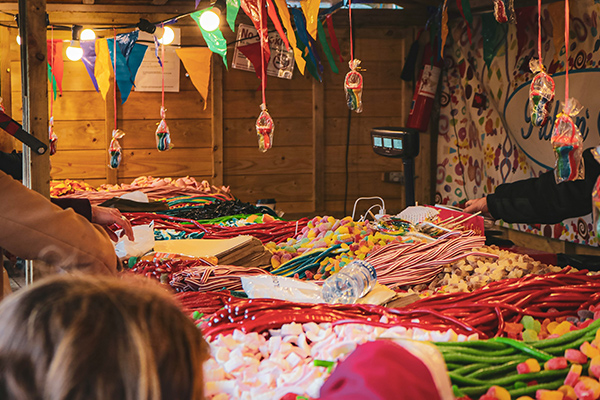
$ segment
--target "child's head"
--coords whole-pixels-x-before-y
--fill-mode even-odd
[[[146,400],[199,400],[203,398],[202,364],[208,357],[208,346],[198,329],[180,310],[172,298],[158,286],[138,280],[64,275],[49,278],[19,292],[0,303],[0,398],[10,400],[88,400],[101,399]]]

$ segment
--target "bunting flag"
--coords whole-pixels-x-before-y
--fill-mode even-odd
[[[58,90],[62,97],[62,86],[64,66],[63,51],[63,44],[62,40],[54,40],[47,40],[47,53],[48,61],[50,65],[52,73],[55,79]]]
[[[548,10],[552,24],[553,30],[553,43],[555,48],[554,59],[556,61],[558,61],[563,47],[565,45],[564,40],[565,23],[564,16],[565,15],[564,8],[564,2],[557,2],[555,3],[551,3],[546,6]]]
[[[265,44],[262,47],[264,53],[263,57],[268,60],[270,59],[270,49],[267,25],[267,12],[266,7],[259,7],[258,0],[241,0],[241,6],[244,11],[252,21],[258,33],[260,42]],[[261,25],[261,20],[265,22]]]
[[[482,14],[482,25],[483,47],[483,56],[485,63],[489,68],[492,61],[499,49],[502,42],[505,38],[504,31],[501,26],[496,20],[493,13]]]
[[[81,41],[80,44],[83,51],[82,61],[84,64],[89,75],[96,90],[99,91],[98,83],[95,77],[96,52],[95,49],[95,41]]]
[[[198,8],[198,6],[201,0],[195,0],[195,8]]]
[[[533,6],[528,7],[524,7],[516,9],[516,21],[518,50],[517,51],[517,59],[521,57],[522,54],[528,43],[528,39],[526,30],[531,28],[534,24],[533,19],[534,15],[537,14],[537,7]]]
[[[291,8],[290,10],[295,22],[297,39],[300,44],[300,42],[304,45],[301,49],[304,54],[306,49],[311,61],[315,66],[315,67],[319,65],[316,55],[311,45],[308,32],[307,32],[303,14],[299,9]],[[321,77],[319,76],[318,80],[320,81]],[[304,57],[305,61],[308,58]]]
[[[55,78],[53,74],[52,73],[52,69],[49,62],[48,64],[47,62],[48,75],[48,79],[51,84],[52,88],[53,95],[53,99],[56,100],[57,96],[57,83]]]
[[[469,43],[472,43],[472,36],[471,27],[473,23],[473,19],[471,11],[470,0],[456,0],[457,6],[462,16],[466,23],[468,39],[469,39]]]
[[[204,109],[206,109],[208,101],[208,91],[211,73],[211,69],[212,51],[207,48],[194,47],[192,48],[180,48],[175,50],[181,60],[185,68],[188,73],[193,84],[205,101],[204,102]]]
[[[106,96],[110,88],[110,79],[112,68],[111,59],[108,46],[108,43],[106,39],[100,39],[95,41],[96,59],[94,73],[100,92],[104,100],[106,100]]]
[[[305,0],[300,2],[300,4],[305,17],[306,23],[306,28],[308,33],[313,39],[317,40],[317,26],[319,22],[318,15],[319,12],[320,0]]]
[[[344,61],[342,56],[341,53],[340,47],[335,32],[332,20],[332,16],[330,13],[326,18],[327,25],[328,27],[328,31],[330,39],[332,46],[336,52],[339,57],[340,63]]]
[[[276,12],[275,6],[272,0],[267,0],[267,6],[268,6],[267,10],[268,14],[274,25],[279,35],[283,41],[288,51],[290,50],[290,45],[277,15],[277,10]]]
[[[125,103],[130,93],[135,81],[135,77],[147,50],[147,46],[136,43],[137,37],[140,31],[134,31],[130,33],[117,35],[117,55],[113,54],[114,39],[107,39],[109,53],[110,53],[111,62],[114,63],[116,58],[116,77],[117,85],[121,94],[122,105]]]
[[[261,70],[262,66],[261,59],[261,47],[260,42],[256,42],[246,45],[242,46],[238,46],[238,50],[242,52],[242,53],[252,64],[255,70],[256,75],[260,79],[262,79],[262,75]],[[269,61],[270,60],[262,60],[267,66]]]
[[[440,53],[439,57],[443,58],[443,53],[449,30],[448,29],[448,16],[447,1],[449,0],[444,0],[443,7],[442,7],[441,30],[441,44],[439,49]]]
[[[209,49],[213,52],[221,55],[224,63],[227,69],[227,57],[226,59],[227,45],[226,41],[224,38],[222,33],[219,29],[209,32],[203,29],[200,23],[200,17],[203,13],[212,9],[212,7],[206,9],[201,11],[197,11],[191,14],[192,19],[196,22]]]
[[[294,58],[297,66],[300,72],[304,75],[305,67],[306,62],[302,56],[302,51],[298,48],[295,34],[291,24],[290,15],[285,0],[275,0],[281,21],[286,31],[288,40],[293,50],[294,54]]]
[[[235,33],[235,23],[240,6],[240,0],[226,0],[226,2],[227,10],[226,8],[227,21],[231,30]]]
[[[297,37],[298,46],[301,51],[303,55],[303,60],[306,64],[306,68],[311,75],[317,80],[321,82],[322,79],[317,70],[317,68],[309,55],[308,51],[306,51],[306,45]],[[294,33],[298,36],[297,32]]]
[[[317,23],[318,33],[318,37],[329,64],[333,72],[337,74],[339,70],[336,64],[330,48],[326,38],[325,31],[321,22]]]

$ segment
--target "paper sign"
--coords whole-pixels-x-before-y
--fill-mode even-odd
[[[292,79],[294,64],[294,58],[292,50],[287,51],[282,39],[276,31],[269,32],[269,41],[271,52],[269,63],[267,67],[267,75],[287,79]],[[252,25],[240,24],[237,30],[237,40],[233,55],[232,68],[254,72],[255,70],[251,62],[250,62],[237,47],[259,42],[258,32]]]
[[[161,67],[156,56],[153,35],[145,32],[139,32],[138,42],[149,46],[136,77],[135,86],[135,91],[144,92],[161,92],[162,88]],[[180,28],[172,28],[175,34],[175,38],[171,44],[165,46],[164,57],[164,69],[165,79],[164,83],[165,87],[165,92],[179,92],[180,88],[180,60],[175,52],[176,46],[180,44],[181,40],[181,32]],[[158,56],[162,58],[160,47],[158,50]]]

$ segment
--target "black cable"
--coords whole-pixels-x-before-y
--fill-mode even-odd
[[[348,215],[347,214],[347,199],[348,195],[349,175],[349,166],[348,168],[349,160],[349,146],[350,142],[351,122],[352,110],[348,109],[347,128],[346,146],[345,159],[345,179],[344,202],[344,216]]]

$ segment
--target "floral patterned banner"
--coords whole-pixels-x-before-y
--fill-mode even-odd
[[[553,156],[550,141],[551,128],[556,114],[552,108],[552,120],[543,128],[531,127],[527,111],[529,87],[533,74],[529,69],[529,59],[537,57],[537,10],[528,8],[517,10],[518,24],[502,24],[492,32],[483,33],[481,15],[473,18],[473,41],[470,45],[466,23],[457,19],[450,22],[448,40],[444,55],[446,66],[442,79],[441,109],[439,127],[436,203],[456,204],[491,193],[500,184],[537,176],[553,166]],[[598,0],[581,0],[571,3],[571,41],[569,50],[570,80],[570,94],[582,103],[585,112],[575,121],[585,138],[584,148],[600,145],[600,99],[597,95],[596,82],[600,81],[600,39],[597,28],[600,6]],[[556,37],[559,30],[554,28],[556,10],[545,5],[542,9],[542,40],[544,63],[556,81],[557,102],[554,107],[560,110],[564,85],[565,55],[564,38]],[[572,242],[599,246],[592,227],[592,216],[570,219],[556,225],[500,224],[523,231]],[[498,33],[504,36],[490,61],[484,59],[484,42],[497,38]],[[563,46],[556,50],[559,40]]]

